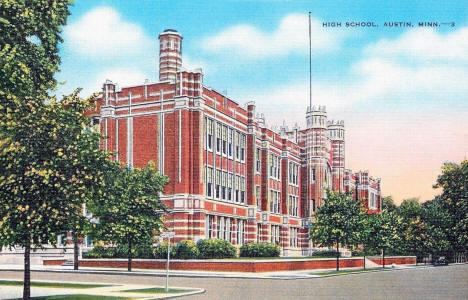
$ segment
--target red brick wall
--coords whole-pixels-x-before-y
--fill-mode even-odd
[[[308,259],[300,260],[259,261],[241,261],[197,260],[172,260],[169,267],[173,270],[192,270],[215,271],[240,272],[261,272],[282,271],[297,270],[320,269],[332,269],[336,267],[336,259]],[[109,260],[104,259],[100,260],[80,260],[80,266],[87,267],[104,267],[123,268],[127,267],[127,260],[121,259]],[[144,260],[138,259],[132,261],[132,267],[143,269],[165,269],[166,260]],[[340,268],[353,267],[363,267],[363,258],[341,258],[339,263]],[[389,257],[385,259],[388,264],[394,263],[397,264],[416,264],[416,257]],[[374,262],[374,258],[370,259]],[[378,262],[378,258],[375,262]]]

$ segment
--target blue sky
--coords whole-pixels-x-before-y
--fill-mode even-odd
[[[70,93],[75,87],[84,87],[83,96],[98,90],[105,79],[111,79],[122,85],[142,83],[146,78],[157,81],[157,35],[166,28],[175,28],[184,36],[183,47],[184,65],[188,68],[203,67],[205,84],[226,93],[241,104],[253,99],[271,126],[280,125],[285,118],[288,125],[304,124],[304,112],[308,102],[308,42],[307,13],[312,12],[313,76],[313,100],[315,104],[327,105],[329,118],[344,118],[347,130],[347,166],[355,170],[368,169],[377,177],[382,177],[384,195],[393,194],[397,200],[413,196],[429,199],[435,193],[431,187],[444,161],[459,161],[468,155],[468,7],[465,1],[207,1],[93,1],[77,0],[71,10],[71,15],[64,30],[64,42],[61,47],[62,71],[56,78],[67,83],[59,88],[58,94]],[[422,21],[455,22],[455,26],[443,25],[437,28],[418,28],[417,24]],[[345,22],[374,22],[379,28],[345,28]],[[414,28],[387,28],[383,22],[413,22]],[[323,28],[322,22],[342,22],[342,28]]]

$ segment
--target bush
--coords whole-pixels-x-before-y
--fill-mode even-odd
[[[249,243],[241,246],[240,251],[240,256],[243,257],[278,257],[280,254],[280,247],[277,245],[269,243]]]
[[[200,258],[231,258],[236,256],[236,249],[233,245],[226,241],[221,239],[207,239],[203,240],[199,240],[197,243],[197,247],[200,253]]]
[[[113,247],[95,246],[92,250],[84,254],[83,255],[84,258],[109,258],[113,258],[115,254],[115,251]]]
[[[337,251],[335,250],[316,250],[318,251],[314,251],[312,254],[313,257],[332,257],[336,258],[337,254]]]
[[[167,241],[164,241],[164,242],[160,244],[152,249],[153,255],[154,258],[159,259],[166,259],[167,257]],[[170,250],[170,258],[175,258],[176,254],[176,250],[174,245],[171,245]]]
[[[195,243],[191,240],[181,240],[174,248],[175,254],[175,258],[182,259],[194,259],[199,257],[200,256],[200,252]],[[167,250],[166,253],[167,255]]]

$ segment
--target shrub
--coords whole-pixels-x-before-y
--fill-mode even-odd
[[[115,251],[113,247],[95,246],[92,250],[83,255],[86,258],[113,258],[115,254]]]
[[[280,254],[280,247],[277,245],[269,243],[249,243],[241,246],[240,251],[240,256],[243,257],[278,257]]]
[[[231,258],[236,256],[236,249],[233,245],[226,241],[221,239],[207,239],[203,240],[199,240],[197,243],[197,247],[200,253],[200,258]]]
[[[335,250],[317,250],[312,253],[312,256],[317,257],[334,257],[334,259],[337,255],[337,251]]]
[[[199,249],[198,249],[196,243],[190,240],[182,240],[174,247],[175,255],[176,258],[181,259],[194,259],[199,257],[200,253]]]
[[[153,255],[154,258],[159,259],[166,259],[167,257],[167,241],[165,241],[160,244],[152,249]],[[175,258],[176,254],[176,250],[174,245],[171,245],[170,250],[170,258]]]

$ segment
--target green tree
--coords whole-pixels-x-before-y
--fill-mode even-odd
[[[428,201],[423,204],[423,218],[425,225],[426,238],[425,241],[425,252],[432,254],[432,256],[445,255],[449,252],[451,246],[449,238],[451,229],[451,215],[447,210],[443,208],[440,202],[440,198],[433,199],[435,200]]]
[[[359,203],[352,200],[351,196],[342,193],[338,193],[331,191],[327,191],[327,196],[324,200],[324,203],[317,209],[310,233],[313,241],[322,246],[332,247],[336,246],[337,253],[336,262],[336,270],[339,270],[339,247],[340,243],[344,247],[356,244],[360,239],[359,232],[361,232],[364,220],[363,217],[363,211]]]
[[[80,209],[83,203],[99,191],[104,173],[101,168],[108,163],[108,155],[99,149],[98,143],[100,135],[82,129],[90,122],[84,115],[90,101],[84,101],[79,98],[76,92],[59,102],[53,100],[48,104],[40,105],[16,126],[5,130],[0,130],[0,198],[2,202],[0,209],[0,244],[8,246],[22,246],[25,250],[25,265],[24,298],[29,298],[30,292],[29,282],[30,278],[30,248],[49,243],[55,245],[57,235],[70,229],[70,225],[80,217]]]
[[[423,216],[423,209],[418,198],[411,198],[403,200],[398,209],[398,213],[402,219],[400,234],[402,242],[398,250],[402,251],[406,254],[413,254],[419,257],[422,257],[426,251],[426,243],[427,233]]]
[[[386,210],[389,212],[395,211],[397,209],[397,205],[395,204],[393,199],[392,196],[385,196],[387,197],[382,197],[382,210]]]
[[[460,164],[452,163],[445,163],[442,168],[442,173],[438,177],[437,182],[434,186],[434,188],[442,188],[442,192],[440,196],[440,204],[443,209],[447,211],[450,217],[448,218],[450,230],[447,233],[447,237],[450,242],[453,251],[468,251],[468,160],[464,160]]]
[[[163,227],[162,212],[166,210],[159,197],[159,193],[163,190],[164,185],[168,182],[167,176],[160,175],[154,167],[154,163],[150,162],[147,167],[142,169],[134,168],[115,169],[113,173],[109,172],[107,176],[107,191],[104,196],[96,199],[90,207],[94,214],[99,220],[96,230],[96,236],[101,240],[121,245],[127,245],[128,253],[128,271],[131,271],[132,258],[136,247],[140,245],[147,245],[153,243],[155,231],[160,231]]]
[[[384,209],[381,214],[377,214],[369,216],[368,224],[369,228],[369,236],[372,238],[369,238],[368,243],[369,248],[382,251],[382,255],[383,267],[385,267],[385,254],[388,249],[392,249],[401,243],[401,238],[398,233],[399,228],[401,223],[401,218],[394,212],[388,212]]]

